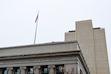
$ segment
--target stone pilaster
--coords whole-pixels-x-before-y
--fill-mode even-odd
[[[50,65],[48,66],[49,68],[49,74],[55,74],[55,65]]]
[[[26,67],[20,67],[21,73],[22,74],[26,74]]]
[[[0,69],[0,74],[2,74],[3,70],[4,69]]]
[[[34,66],[34,74],[40,74],[40,66]]]
[[[8,74],[13,74],[13,68],[12,67],[8,67],[7,70],[8,70]]]

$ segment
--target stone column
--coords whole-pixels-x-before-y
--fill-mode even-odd
[[[8,67],[7,70],[8,70],[8,74],[13,74],[13,68],[12,67]]]
[[[26,67],[20,67],[21,73],[22,74],[26,74]]]
[[[4,69],[0,69],[0,74],[2,74],[3,70]]]
[[[40,74],[40,66],[34,66],[34,74]]]
[[[55,74],[55,67],[56,66],[52,65],[47,66],[49,67],[49,74]]]

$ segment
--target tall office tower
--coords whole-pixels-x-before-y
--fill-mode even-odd
[[[107,52],[106,41],[105,36],[105,32],[103,28],[93,28],[92,23],[92,21],[90,20],[86,20],[82,21],[77,21],[76,24],[76,30],[74,31],[70,31],[67,33],[65,33],[65,41],[72,41],[77,40],[79,44],[82,51],[84,57],[89,68],[91,74],[110,74],[109,69],[108,57]]]

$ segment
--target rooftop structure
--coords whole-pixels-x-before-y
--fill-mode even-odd
[[[105,32],[104,28],[99,28],[101,27],[95,28],[93,28],[92,21],[90,20],[85,20],[81,21],[77,21],[76,24],[76,30],[70,31],[66,33],[65,34],[65,41],[72,41],[77,40],[81,48],[81,50],[86,61],[86,63],[87,63],[91,74],[110,74],[109,69],[108,57],[106,43]]]
[[[14,47],[0,48],[0,74],[90,74],[89,70],[82,54],[79,46],[77,42],[78,41],[72,41],[68,42],[57,42],[41,44],[34,45],[20,46]]]

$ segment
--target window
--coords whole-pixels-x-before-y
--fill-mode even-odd
[[[14,72],[13,70],[14,74],[21,74],[21,72],[19,68],[20,67],[15,67],[13,68]]]
[[[27,74],[34,74],[34,70],[33,66],[28,66],[27,69]]]
[[[3,70],[2,73],[3,74],[8,74],[8,72],[6,68],[1,69]]]
[[[41,66],[41,74],[49,74],[49,70],[48,66]]]
[[[64,65],[56,65],[56,74],[64,74]]]
[[[8,71],[6,69],[3,74],[8,74]]]

